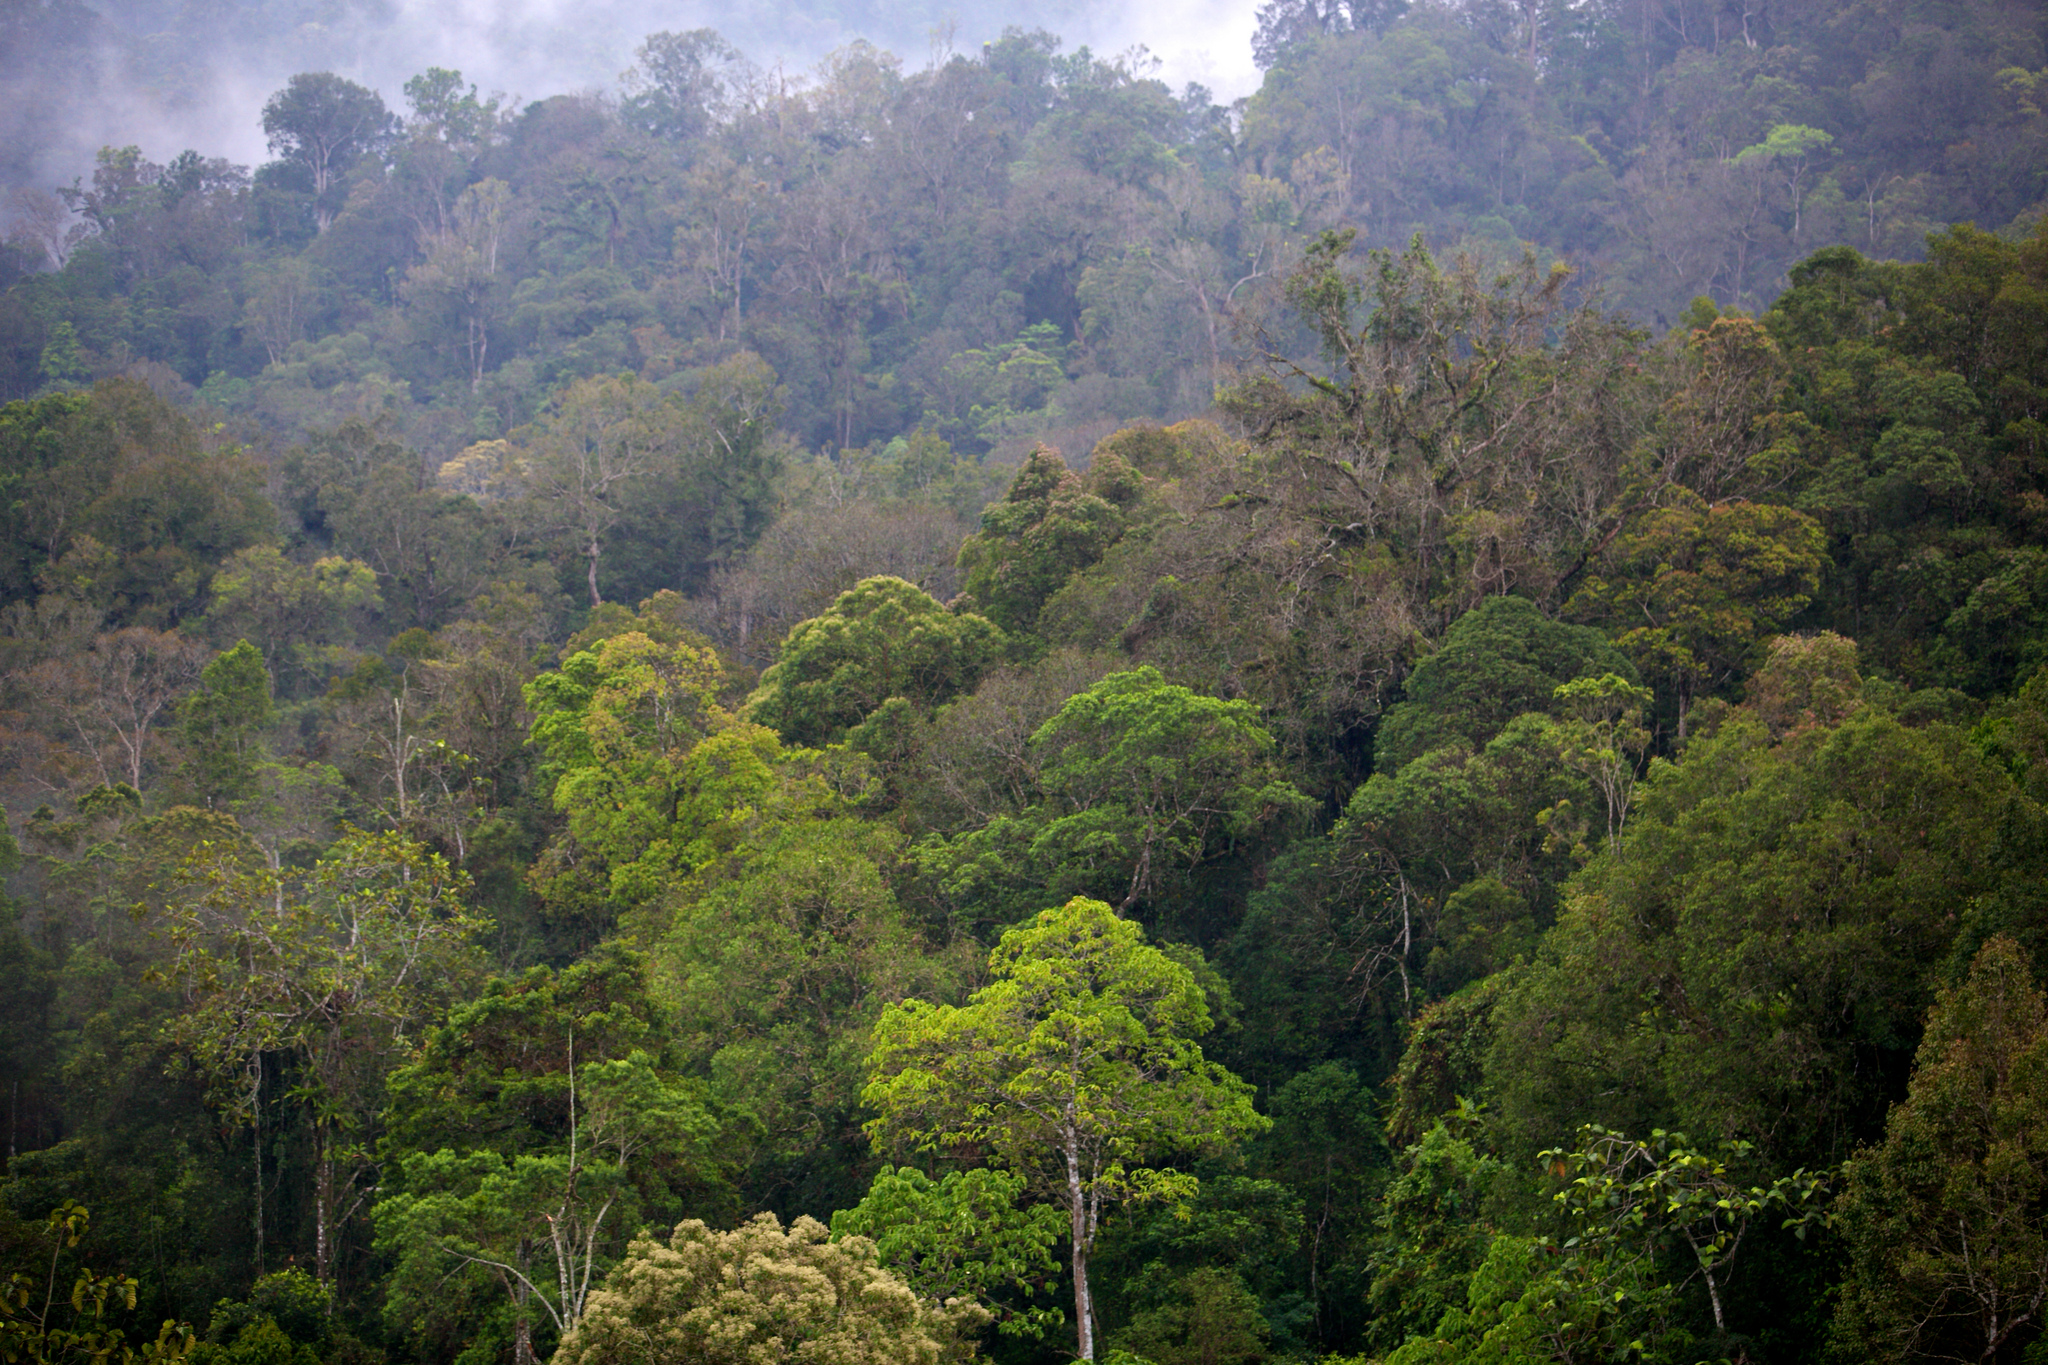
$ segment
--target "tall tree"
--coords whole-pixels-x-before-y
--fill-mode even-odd
[[[396,120],[375,92],[329,72],[295,74],[265,105],[261,121],[272,152],[306,176],[310,186],[318,232],[326,232],[338,212],[346,175],[362,158],[381,154],[396,134]]]
[[[598,575],[609,533],[622,522],[641,487],[672,461],[682,438],[683,409],[651,384],[634,378],[603,376],[580,381],[568,389],[530,432],[523,469],[528,494],[552,524],[572,537],[576,553],[585,559],[588,596],[593,607],[603,601]]]
[[[467,909],[468,877],[402,836],[350,832],[309,869],[266,866],[245,842],[208,842],[195,851],[179,875],[180,894],[165,914],[190,1008],[170,1029],[215,1084],[228,1112],[257,1126],[257,1186],[263,1186],[260,1095],[266,1053],[293,1061],[312,1129],[316,1276],[325,1285],[335,1275],[336,1236],[371,1197],[372,1128],[383,1109],[384,1078],[416,1032],[474,970],[470,943],[489,923]]]
[[[1195,1186],[1191,1176],[1147,1164],[1163,1156],[1226,1146],[1269,1125],[1251,1106],[1249,1086],[1204,1056],[1197,1040],[1213,1026],[1206,995],[1189,966],[1143,941],[1142,932],[1102,902],[1076,898],[1005,934],[989,958],[990,983],[960,1008],[910,1001],[886,1011],[877,1026],[864,1099],[879,1112],[868,1128],[875,1139],[949,1151],[974,1150],[1020,1175],[1067,1213],[1080,1357],[1096,1358],[1095,1315],[1087,1264],[1105,1209],[1118,1202],[1184,1196]]]

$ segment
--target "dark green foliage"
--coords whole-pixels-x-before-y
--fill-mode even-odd
[[[1550,710],[1555,687],[1576,678],[1615,672],[1634,680],[1634,667],[1597,630],[1550,620],[1536,605],[1520,597],[1492,596],[1457,619],[1434,651],[1420,661],[1404,682],[1404,700],[1387,710],[1373,745],[1375,769],[1390,775],[1427,751],[1460,741],[1472,749],[1482,748],[1510,720],[1525,712]]]
[[[1996,938],[1979,951],[1964,984],[1941,995],[1929,1019],[1906,1097],[1888,1116],[1882,1143],[1860,1151],[1846,1169],[1840,1220],[1852,1257],[1833,1342],[1836,1359],[1881,1362],[1968,1358],[2011,1362],[2031,1358],[2044,1330],[2039,1307],[2048,1293],[2048,1030],[2035,966],[2011,939]]]
[[[1006,631],[1029,631],[1044,604],[1074,573],[1096,562],[1123,533],[1126,518],[1119,505],[1095,491],[1095,471],[1085,478],[1068,470],[1058,452],[1041,447],[1030,455],[1002,502],[993,504],[983,513],[982,529],[963,544],[960,560],[966,592],[980,610]],[[1105,491],[1119,493],[1119,485]]]
[[[258,650],[245,639],[215,658],[201,672],[199,689],[186,699],[180,711],[180,725],[188,756],[188,779],[196,796],[205,804],[228,804],[250,797],[255,791],[258,766],[265,756],[265,736],[273,718],[270,675]]]
[[[134,381],[110,380],[88,389],[0,407],[0,591],[11,601],[27,601],[40,589],[66,587],[115,620],[166,627],[202,606],[207,583],[221,559],[269,535],[275,515],[263,496],[260,473],[240,448],[204,434],[190,418]]]
[[[1774,1161],[1819,1165],[1839,1158],[1874,1128],[1902,1080],[1963,905],[2041,874],[1997,857],[1999,822],[2021,797],[1956,729],[1938,723],[1910,730],[1880,708],[1867,705],[1834,730],[1812,730],[1774,747],[1754,720],[1734,716],[1689,748],[1684,763],[1655,770],[1625,841],[1599,858],[1567,893],[1566,907],[1537,961],[1494,1008],[1486,1088],[1499,1099],[1504,1130],[1532,1147],[1578,1118],[1637,1131],[1669,1121],[1698,1132],[1753,1134]]]
[[[1000,657],[1006,641],[1001,630],[979,615],[949,612],[928,594],[899,578],[872,578],[841,595],[828,611],[794,628],[748,707],[751,717],[778,731],[789,745],[814,746],[838,740],[896,697],[926,712],[971,688]]]
[[[960,51],[916,70],[856,43],[805,82],[765,78],[710,30],[649,35],[620,87],[506,107],[450,68],[407,80],[402,124],[366,85],[302,73],[264,111],[278,160],[251,173],[201,155],[62,148],[46,113],[0,110],[6,188],[26,146],[79,167],[68,191],[9,195],[1,278],[0,491],[0,795],[27,817],[0,836],[0,1085],[10,1211],[92,1203],[94,1272],[136,1278],[137,1313],[197,1321],[219,1305],[201,1365],[533,1365],[596,1299],[751,1244],[834,1266],[817,1226],[627,1247],[642,1221],[842,1214],[911,1285],[868,1280],[894,1304],[986,1297],[1004,1326],[979,1344],[1004,1365],[1044,1365],[1063,1293],[1099,1287],[1078,1339],[1162,1365],[1268,1359],[1774,1361],[1942,1354],[2008,1360],[2047,1350],[2024,1310],[1986,1356],[1941,1281],[1948,1229],[2021,1228],[1998,1274],[2033,1255],[2032,956],[2048,945],[2047,231],[2020,215],[2041,198],[2048,32],[2025,4],[1584,8],[1277,2],[1260,14],[1264,85],[1236,110],[967,7]],[[191,26],[226,51],[280,32],[374,52],[377,15],[53,6],[0,16],[1,82],[35,100],[131,67],[167,91],[202,81]],[[1130,1132],[1113,1122],[1157,1087],[1106,1083],[1061,1135],[1025,1112],[1133,1017],[1086,977],[1134,916],[1188,1030],[1214,1025],[1200,1086]],[[934,1146],[878,1177],[859,1086],[875,1037],[943,1024],[883,1096]],[[451,900],[394,931],[390,905],[476,878],[498,915],[485,987],[440,954],[386,995],[376,967],[482,926]],[[994,1003],[1079,972],[1044,1026],[1073,1031],[987,1101]],[[1075,893],[1035,949],[975,976],[988,937]],[[1807,1236],[1825,1191],[1847,1190],[1841,1238]],[[799,1],[776,32],[863,22]],[[1106,1142],[1071,1182],[1065,1142]],[[577,41],[625,33],[600,4]],[[934,1076],[967,1096],[941,1125]]]

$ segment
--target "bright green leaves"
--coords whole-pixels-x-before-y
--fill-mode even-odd
[[[1039,778],[1044,797],[1040,825],[1030,847],[1032,863],[1060,867],[1079,885],[1101,885],[1120,894],[1124,910],[1155,891],[1174,870],[1192,868],[1233,840],[1251,838],[1275,818],[1304,812],[1310,801],[1285,780],[1272,756],[1272,740],[1251,703],[1208,697],[1165,681],[1156,670],[1144,667],[1104,679],[1071,700],[1032,737],[1032,745],[1045,759]]]
[[[1057,1267],[1051,1250],[1064,1233],[1063,1221],[1053,1205],[1016,1206],[1026,1182],[1021,1174],[985,1168],[950,1172],[936,1182],[914,1167],[882,1167],[859,1205],[832,1215],[833,1237],[862,1236],[875,1242],[881,1264],[895,1272],[928,1301],[940,1305],[961,1297],[993,1308],[999,1332],[1038,1340],[1064,1320],[1059,1309],[1032,1305],[1028,1300]],[[1026,1300],[1016,1307],[1002,1301],[1014,1296]]]
[[[887,1009],[876,1029],[866,1100],[881,1114],[869,1127],[878,1138],[896,1136],[922,1147],[983,1146],[1006,1167],[1064,1183],[1070,1145],[1090,1154],[1088,1184],[1105,1195],[1137,1196],[1158,1177],[1126,1168],[1156,1153],[1189,1150],[1256,1131],[1266,1123],[1251,1110],[1247,1086],[1204,1058],[1196,1040],[1212,1027],[1207,1001],[1192,972],[1143,940],[1140,929],[1099,902],[1077,898],[1005,934],[988,961],[992,980],[962,1008],[911,1001]]]
[[[1122,1201],[1181,1198],[1193,1178],[1146,1164],[1162,1156],[1228,1145],[1268,1126],[1250,1104],[1250,1087],[1204,1057],[1196,1040],[1212,1027],[1208,1003],[1193,971],[1144,941],[1140,930],[1101,902],[1077,898],[1006,933],[989,959],[990,983],[959,1008],[912,1001],[886,1010],[877,1026],[864,1098],[879,1114],[868,1126],[873,1137],[925,1148],[977,1151],[1051,1197],[1068,1215],[1082,1357],[1095,1355],[1086,1262],[1105,1207]]]
[[[638,630],[601,640],[569,657],[558,672],[541,675],[526,686],[527,703],[534,713],[533,740],[547,755],[555,808],[567,816],[566,837],[556,840],[533,871],[536,884],[556,914],[600,924],[654,896],[669,877],[688,873],[688,845],[699,830],[678,827],[681,810],[708,776],[693,759],[700,741],[731,722],[715,700],[723,669],[709,646],[693,642],[659,643]],[[752,766],[743,735],[738,747],[716,776],[727,779]]]
[[[1560,1249],[1590,1265],[1656,1255],[1667,1242],[1683,1243],[1707,1289],[1717,1330],[1727,1328],[1723,1292],[1745,1235],[1754,1220],[1768,1212],[1777,1214],[1803,1237],[1807,1226],[1822,1217],[1826,1193],[1822,1179],[1801,1169],[1766,1186],[1742,1186],[1729,1171],[1751,1159],[1754,1144],[1730,1140],[1711,1153],[1689,1147],[1685,1134],[1653,1130],[1648,1140],[1631,1139],[1593,1124],[1580,1128],[1578,1147],[1538,1153],[1566,1184],[1553,1198],[1565,1216],[1568,1234]],[[1638,1278],[1632,1274],[1614,1275],[1603,1266],[1598,1278],[1626,1283]]]
[[[971,688],[1000,657],[1005,643],[1004,632],[979,615],[950,613],[921,589],[899,578],[869,578],[839,597],[828,611],[797,626],[783,643],[778,662],[767,670],[748,710],[753,719],[772,728],[792,745],[819,745],[840,740],[893,698],[902,697],[925,712]]]

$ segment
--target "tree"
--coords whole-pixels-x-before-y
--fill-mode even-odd
[[[1906,1098],[1891,1110],[1883,1142],[1859,1152],[1847,1168],[1839,1219],[1852,1256],[1835,1327],[1834,1351],[1843,1361],[2018,1361],[2027,1342],[2041,1338],[2048,1297],[2048,1007],[2025,952],[2011,939],[1998,936],[1978,951],[1963,985],[1943,993],[1930,1015]]]
[[[855,817],[853,802],[820,780],[858,781],[863,764],[827,769],[816,754],[770,755],[769,784],[746,791],[730,836],[702,841],[728,845],[715,859],[691,858],[690,876],[676,879],[660,910],[671,926],[652,952],[673,1009],[672,1037],[695,1071],[711,1076],[713,1098],[727,1120],[719,1147],[743,1202],[770,1197],[842,1209],[859,1196],[854,1170],[866,1145],[861,1138],[863,1065],[877,1018],[886,1007],[908,998],[957,999],[979,956],[962,935],[950,942],[901,907],[886,872],[903,857],[903,839],[888,822]]]
[[[489,350],[490,328],[498,307],[498,279],[501,249],[511,218],[513,193],[505,181],[486,179],[463,190],[453,207],[447,223],[424,242],[424,259],[408,272],[400,292],[417,305],[437,303],[460,319],[463,329],[462,349],[472,391],[481,387]]]
[[[313,1140],[315,1275],[324,1286],[332,1279],[337,1232],[371,1197],[370,1129],[383,1107],[383,1079],[413,1032],[460,986],[471,969],[470,944],[490,923],[467,909],[468,878],[440,858],[398,835],[353,831],[307,869],[259,865],[245,844],[207,841],[194,851],[177,878],[181,896],[164,911],[189,1009],[169,1026],[174,1037],[195,1058],[230,1114],[256,1127],[257,1219],[262,1219],[261,1096],[265,1054],[285,1054],[299,1064],[298,1092],[310,1111]]]
[[[655,1209],[674,1203],[676,1189],[704,1180],[716,1169],[701,1085],[681,1075],[669,1040],[670,1015],[648,991],[646,959],[613,943],[560,971],[542,967],[486,982],[481,992],[424,1034],[414,1059],[393,1074],[383,1190],[375,1213],[379,1246],[395,1266],[386,1287],[386,1319],[428,1350],[436,1339],[476,1334],[469,1297],[447,1293],[451,1283],[494,1283],[509,1301],[511,1345],[517,1365],[534,1361],[536,1326],[558,1337],[574,1326],[627,1235]]]
[[[1128,913],[1230,848],[1270,832],[1308,809],[1310,799],[1287,782],[1273,756],[1273,743],[1251,702],[1210,697],[1169,682],[1148,665],[1105,677],[1069,700],[1029,737],[1038,798],[1016,815],[1000,815],[983,827],[928,850],[952,889],[964,895],[1085,891],[1116,898],[1118,913]]]
[[[1643,710],[1651,699],[1651,693],[1617,674],[1609,673],[1597,678],[1577,678],[1558,687],[1554,695],[1568,717],[1563,727],[1563,762],[1584,774],[1605,799],[1608,841],[1620,857],[1619,842],[1632,799],[1641,757],[1650,737],[1641,724]]]
[[[1792,507],[1735,502],[1710,505],[1681,487],[1670,505],[1646,511],[1620,536],[1601,567],[1567,604],[1567,613],[1610,622],[1621,632],[1615,645],[1638,665],[1646,678],[1665,683],[1677,704],[1677,735],[1683,740],[1693,700],[1741,673],[1756,661],[1766,642],[1813,599],[1825,562],[1826,536],[1818,522]]]
[[[624,83],[630,92],[620,111],[629,123],[658,138],[687,145],[706,143],[713,127],[726,113],[738,83],[747,75],[747,65],[740,53],[710,28],[682,32],[664,31],[649,34],[635,51],[636,65],[625,74]]]
[[[577,552],[587,560],[587,587],[591,605],[600,604],[599,567],[608,534],[625,519],[635,490],[672,462],[680,443],[682,410],[651,384],[632,377],[599,376],[579,381],[558,397],[550,412],[530,431],[523,468],[527,492],[555,527],[571,535]]]
[[[304,696],[355,641],[364,617],[382,605],[374,570],[362,561],[329,555],[306,565],[287,558],[267,544],[242,551],[223,564],[213,580],[213,601],[206,617],[216,640],[241,638],[254,643],[279,690],[288,697]]]
[[[255,794],[258,767],[266,755],[266,734],[274,716],[271,680],[260,651],[245,638],[206,664],[200,674],[200,687],[179,706],[180,731],[186,753],[186,774],[200,800],[208,804],[238,802]]]
[[[1105,1208],[1118,1202],[1182,1198],[1193,1186],[1192,1176],[1147,1165],[1161,1156],[1223,1147],[1268,1126],[1250,1103],[1250,1087],[1204,1056],[1196,1040],[1213,1026],[1208,1001],[1192,970],[1167,953],[1144,944],[1142,932],[1102,902],[1076,898],[1005,934],[989,958],[990,983],[959,1008],[912,1001],[887,1009],[876,1027],[864,1100],[879,1112],[868,1128],[873,1138],[935,1150],[976,1150],[1060,1206],[1067,1215],[1080,1356],[1094,1360],[1097,1340],[1087,1264]]]
[[[955,1338],[986,1320],[986,1312],[962,1302],[935,1309],[877,1263],[875,1244],[860,1236],[830,1240],[825,1225],[801,1216],[785,1231],[774,1214],[764,1213],[732,1232],[716,1233],[694,1218],[678,1225],[666,1247],[650,1237],[639,1238],[590,1303],[588,1313],[553,1358],[560,1365],[752,1365],[763,1360],[798,1360],[823,1365],[936,1365],[956,1354]]]
[[[1095,563],[1124,533],[1126,520],[1120,508],[1097,493],[1092,481],[1070,471],[1058,452],[1041,446],[1026,460],[1001,503],[991,505],[983,514],[981,529],[961,546],[959,560],[967,593],[981,611],[1007,631],[1022,632],[1031,630],[1044,603],[1078,570]]]
[[[100,635],[84,655],[47,661],[32,672],[33,683],[59,707],[97,767],[102,783],[123,779],[138,791],[143,790],[145,769],[156,724],[200,675],[203,647],[178,635],[136,626]]]
[[[733,721],[715,701],[723,670],[714,652],[695,637],[661,644],[640,630],[630,630],[571,653],[558,671],[538,675],[524,690],[533,717],[532,740],[547,758],[542,780],[552,782],[552,804],[567,817],[567,828],[532,869],[533,881],[556,906],[603,918],[613,908],[630,908],[659,894],[674,876],[690,871],[690,841],[703,832],[689,823],[692,785],[705,775],[693,758],[708,736],[724,735],[728,746],[714,770],[734,781],[738,768],[752,776],[759,765],[747,758],[760,740],[777,750],[771,731]]]
[[[896,577],[869,578],[839,596],[828,611],[795,627],[781,646],[778,662],[768,669],[748,707],[751,717],[777,730],[790,744],[817,745],[838,740],[895,696],[927,711],[972,688],[1000,655],[1006,640],[1001,629],[973,613],[950,613],[926,592]]]
[[[68,1199],[45,1218],[35,1252],[48,1251],[47,1266],[37,1266],[37,1275],[13,1270],[0,1285],[0,1360],[25,1365],[184,1365],[196,1342],[188,1324],[164,1320],[155,1341],[144,1341],[139,1350],[127,1343],[124,1331],[104,1325],[111,1305],[135,1309],[137,1281],[129,1276],[98,1273],[81,1264],[67,1293],[60,1289],[60,1269],[65,1253],[81,1243],[90,1227],[90,1210]],[[59,1305],[71,1309],[71,1327],[60,1326]]]
[[[1822,1217],[1826,1191],[1820,1178],[1801,1169],[1764,1187],[1740,1185],[1729,1170],[1748,1161],[1754,1145],[1740,1140],[1725,1141],[1714,1154],[1692,1148],[1685,1134],[1654,1129],[1646,1141],[1591,1125],[1584,1125],[1575,1149],[1552,1149],[1538,1154],[1568,1183],[1553,1198],[1566,1217],[1570,1234],[1561,1248],[1593,1261],[1656,1254],[1667,1244],[1682,1244],[1694,1260],[1686,1279],[1697,1273],[1707,1288],[1716,1330],[1728,1330],[1723,1296],[1745,1235],[1756,1218],[1768,1211],[1785,1213],[1783,1224],[1802,1237]]]
[[[1428,751],[1460,738],[1474,749],[1482,748],[1511,720],[1524,712],[1549,710],[1556,687],[1573,679],[1611,673],[1632,676],[1632,666],[1597,630],[1550,620],[1534,602],[1514,596],[1491,596],[1456,619],[1433,652],[1420,659],[1404,682],[1404,699],[1388,709],[1374,738],[1374,770],[1391,774]]]
[[[396,134],[396,121],[375,92],[328,72],[297,74],[265,104],[261,120],[272,152],[306,176],[312,193],[317,230],[323,233],[330,227],[341,204],[337,192],[348,172],[362,157],[379,155]]]

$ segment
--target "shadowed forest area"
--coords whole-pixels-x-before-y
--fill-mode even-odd
[[[511,105],[436,67],[405,83],[403,107],[330,72],[295,75],[265,106],[266,165],[107,147],[88,181],[15,192],[0,272],[0,1065],[0,1355],[41,1365],[660,1365],[713,1362],[1763,1362],[2048,1360],[2048,124],[2048,19],[2026,4],[1273,4],[1259,11],[1260,91],[1232,107],[1028,30],[916,70],[859,43],[800,80],[703,31],[653,33],[619,87]]]

